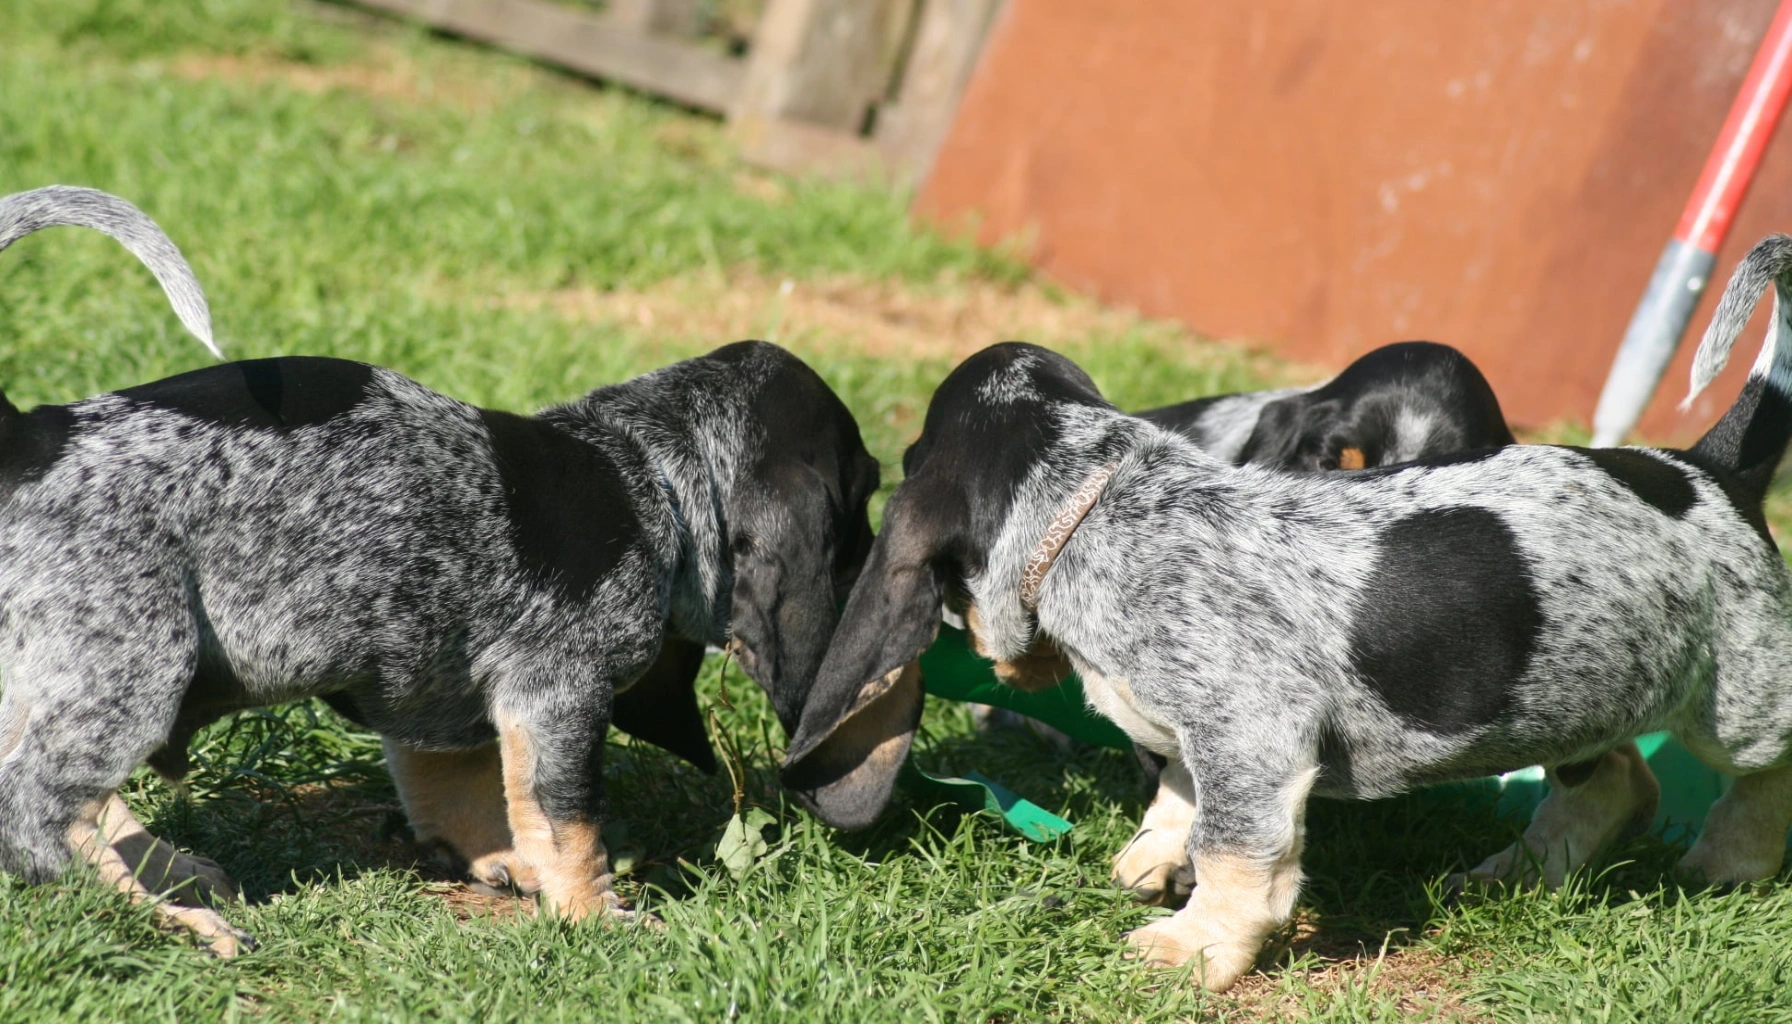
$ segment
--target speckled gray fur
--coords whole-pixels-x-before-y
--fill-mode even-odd
[[[1189,851],[1283,857],[1305,793],[1372,799],[1442,779],[1584,762],[1651,730],[1670,730],[1710,766],[1739,775],[1787,764],[1792,755],[1792,577],[1759,518],[1760,492],[1792,429],[1785,350],[1762,360],[1728,418],[1690,452],[1510,446],[1358,473],[1294,474],[1224,463],[1188,439],[1114,410],[1075,364],[1042,349],[1010,342],[971,357],[939,388],[869,561],[821,672],[816,692],[891,671],[926,637],[930,593],[976,611],[982,648],[997,661],[1021,660],[1042,633],[1070,658],[1093,702],[1145,746],[1187,765],[1199,800]],[[1074,490],[1106,465],[1116,470],[1044,579],[1035,616],[1018,596],[1025,562]],[[1406,627],[1400,571],[1456,605],[1458,620],[1405,649],[1391,669],[1371,668],[1378,647]],[[1468,657],[1437,668],[1465,672],[1454,683],[1413,673],[1440,647],[1459,642],[1455,627],[1496,633],[1512,669],[1503,676]],[[1765,246],[1752,258],[1770,269],[1737,275],[1724,309],[1744,307],[1761,280],[1792,281],[1792,245]],[[1719,323],[1704,346],[1725,348],[1747,318],[1745,308]],[[793,748],[833,727],[819,712]],[[997,430],[1010,450],[986,450]]]
[[[1034,637],[1016,594],[1021,564],[1075,483],[1119,453],[1119,469],[1044,581],[1037,620],[1083,675],[1127,680],[1138,709],[1174,736],[1138,735],[1133,738],[1192,765],[1203,803],[1194,844],[1249,848],[1271,793],[1305,770],[1320,766],[1317,794],[1374,798],[1440,779],[1578,761],[1649,730],[1672,729],[1699,755],[1727,771],[1750,771],[1785,762],[1792,735],[1792,601],[1785,565],[1704,473],[1679,463],[1695,486],[1698,502],[1682,520],[1665,516],[1570,449],[1511,447],[1476,463],[1407,469],[1361,478],[1297,475],[1223,465],[1183,439],[1104,408],[1060,407],[1062,438],[1025,482],[983,572],[969,587],[993,657],[1019,657]],[[1384,529],[1418,511],[1463,507],[1493,510],[1518,538],[1547,622],[1510,714],[1482,729],[1449,736],[1409,727],[1365,686],[1350,665],[1351,622]]]
[[[304,399],[295,381],[358,380],[357,393],[314,421],[280,421],[282,405],[247,410],[270,423],[234,423],[231,410],[198,416],[165,398],[194,391],[180,379],[25,414],[0,408],[0,865],[37,881],[58,875],[70,858],[65,835],[81,804],[115,789],[135,766],[159,750],[177,764],[191,729],[236,709],[325,694],[348,698],[366,725],[415,749],[461,749],[491,740],[496,715],[522,721],[535,738],[537,795],[548,810],[599,814],[603,796],[597,762],[614,699],[654,660],[665,637],[739,647],[742,661],[792,723],[832,625],[837,573],[806,579],[797,567],[836,558],[877,479],[848,414],[814,374],[777,346],[743,343],[607,388],[529,420],[481,411],[385,370],[330,360],[271,360],[214,367],[191,379],[226,384],[286,375],[286,416]],[[617,502],[572,527],[614,533],[613,563],[582,585],[555,566],[529,566],[512,505],[522,499],[494,433],[501,421],[577,450],[622,487]],[[840,428],[839,452],[827,452],[829,430],[811,429],[804,442],[840,467],[781,461],[765,406],[788,418],[818,416]],[[805,655],[779,621],[743,636],[742,614],[772,619],[805,602],[818,605]],[[62,438],[22,464],[18,437]],[[795,480],[812,481],[816,501],[792,506],[790,498]],[[756,573],[770,608],[742,609]],[[579,498],[550,478],[533,489],[548,498]],[[795,382],[796,395],[768,402],[767,390]]]

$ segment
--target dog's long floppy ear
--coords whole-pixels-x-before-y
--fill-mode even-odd
[[[918,657],[935,639],[940,626],[943,585],[936,563],[941,551],[939,507],[930,505],[923,493],[907,487],[894,496],[886,510],[885,525],[853,590],[802,715],[780,774],[783,782],[810,811],[832,826],[854,830],[871,824],[883,812],[911,744],[924,702]]]
[[[1305,395],[1296,395],[1269,403],[1261,410],[1253,433],[1235,457],[1239,464],[1252,464],[1278,468],[1291,468],[1298,454],[1302,438],[1306,429],[1309,398]]]
[[[834,495],[821,475],[808,466],[788,461],[761,469],[753,497],[741,499],[733,510],[730,528],[735,575],[731,604],[732,648],[743,669],[767,693],[787,734],[794,732],[838,620],[840,598],[871,542],[863,498]]]
[[[703,645],[668,636],[656,661],[640,679],[614,698],[611,724],[628,734],[669,751],[708,774],[714,774],[718,767],[695,696],[694,683],[704,657]]]

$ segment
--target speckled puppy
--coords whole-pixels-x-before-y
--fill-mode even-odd
[[[1489,383],[1471,360],[1451,346],[1426,341],[1408,341],[1381,346],[1353,361],[1334,378],[1321,385],[1209,396],[1134,414],[1161,427],[1182,434],[1222,461],[1295,471],[1355,470],[1516,443]],[[1188,825],[1186,807],[1167,784],[1161,788],[1140,830],[1116,862],[1116,880],[1146,902],[1175,904],[1193,883],[1181,852]],[[1071,738],[1015,712],[975,705],[972,713],[980,728],[1022,727],[1067,749]],[[1068,678],[1072,668],[1062,659],[1035,656],[1025,663],[1044,684]],[[1137,747],[1140,763],[1154,784],[1165,763],[1146,748]],[[957,629],[965,624],[949,617]]]
[[[795,727],[845,594],[871,542],[865,506],[879,476],[848,410],[814,372],[777,346],[743,341],[526,418],[455,402],[390,371],[342,360],[292,357],[226,364],[66,405],[0,411],[0,866],[38,882],[57,876],[75,853],[101,862],[108,879],[129,889],[129,868],[103,864],[114,791],[139,762],[179,776],[193,731],[237,709],[318,695],[385,737],[389,762],[419,837],[452,846],[486,882],[533,887],[568,917],[619,912],[600,832],[604,735],[612,723],[713,767],[691,686],[705,644],[730,644],[789,729]],[[103,194],[61,192],[0,200],[0,244],[50,223],[82,223],[118,236],[142,214]],[[166,911],[226,955],[244,938],[210,910]],[[157,274],[192,278],[170,245]]]
[[[1616,835],[1649,819],[1657,789],[1631,743],[1639,733],[1667,728],[1710,766],[1738,777],[1682,866],[1715,883],[1771,878],[1780,866],[1792,805],[1792,580],[1762,521],[1761,498],[1792,431],[1792,346],[1769,342],[1738,403],[1689,451],[1512,446],[1360,473],[1293,474],[1221,463],[1185,439],[1115,410],[1071,361],[1031,345],[1001,344],[967,359],[937,390],[862,576],[852,593],[789,754],[785,775],[819,816],[845,826],[865,825],[882,808],[890,787],[878,765],[853,765],[825,756],[826,740],[843,730],[904,743],[902,703],[874,703],[919,687],[915,659],[935,635],[942,600],[962,611],[992,657],[1018,660],[1046,638],[1070,656],[1094,707],[1174,764],[1189,814],[1184,851],[1199,881],[1185,909],[1132,933],[1130,942],[1155,962],[1198,961],[1206,986],[1223,990],[1251,967],[1265,939],[1288,920],[1300,885],[1304,809],[1309,795],[1373,799],[1427,783],[1545,764],[1553,785],[1521,843],[1477,869],[1497,876],[1529,860],[1555,881]],[[1776,332],[1792,329],[1792,240],[1774,238],[1753,251],[1728,288],[1699,355],[1697,387],[1714,375],[1764,285],[1777,285]]]
[[[1139,417],[1185,435],[1222,461],[1304,471],[1373,468],[1471,449],[1515,443],[1491,386],[1473,362],[1452,346],[1412,340],[1382,346],[1364,354],[1323,385],[1210,396],[1136,413]]]

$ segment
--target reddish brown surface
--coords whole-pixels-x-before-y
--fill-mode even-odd
[[[1139,0],[1009,0],[917,209],[950,224],[975,216],[985,239],[1026,236],[1033,259],[1056,279],[1218,336],[1255,338],[1294,358],[1338,366],[1382,342],[1423,337],[1461,346],[1486,370],[1514,422],[1587,421],[1620,337],[1775,7],[1775,0],[1517,0],[1496,4],[1400,0],[1209,0],[1197,4]],[[1686,418],[1677,413],[1691,350],[1734,260],[1763,234],[1792,227],[1792,130],[1771,145],[1681,354],[1643,424],[1652,438],[1694,437],[1732,399],[1759,340],[1760,317],[1732,368]]]

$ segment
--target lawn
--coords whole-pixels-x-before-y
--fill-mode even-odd
[[[930,706],[915,756],[933,770],[981,770],[1078,824],[1061,842],[1030,844],[987,819],[901,803],[869,833],[838,835],[785,804],[773,774],[784,739],[756,687],[712,658],[701,689],[742,775],[742,799],[775,819],[764,856],[733,872],[714,853],[735,806],[728,774],[708,778],[654,749],[612,744],[610,840],[629,896],[665,919],[665,931],[563,925],[512,901],[476,897],[415,857],[374,740],[313,703],[243,715],[204,734],[184,792],[142,774],[126,796],[154,831],[222,862],[249,896],[232,917],[262,940],[255,954],[221,963],[154,929],[146,912],[78,880],[32,889],[0,876],[0,1022],[60,1020],[1067,1020],[1792,1020],[1792,888],[1685,893],[1667,876],[1677,848],[1649,837],[1614,851],[1563,892],[1444,901],[1439,880],[1510,840],[1516,826],[1482,801],[1427,794],[1369,805],[1315,803],[1298,924],[1237,991],[1217,998],[1123,960],[1119,934],[1156,916],[1107,886],[1107,866],[1140,815],[1145,797],[1129,754],[1058,750],[1024,733],[979,739],[963,706]],[[1033,279],[1016,259],[910,225],[898,196],[764,174],[737,162],[716,122],[345,9],[268,0],[10,0],[0,6],[0,194],[58,181],[106,188],[139,202],[181,243],[208,291],[219,338],[233,357],[323,353],[388,365],[457,398],[524,412],[747,335],[780,341],[806,357],[854,409],[891,487],[932,386],[962,354],[1010,336],[1051,344],[1080,360],[1114,401],[1132,407],[1316,375],[1092,303]],[[66,230],[27,239],[0,257],[0,386],[20,405],[77,398],[206,364],[143,270],[109,239]]]

